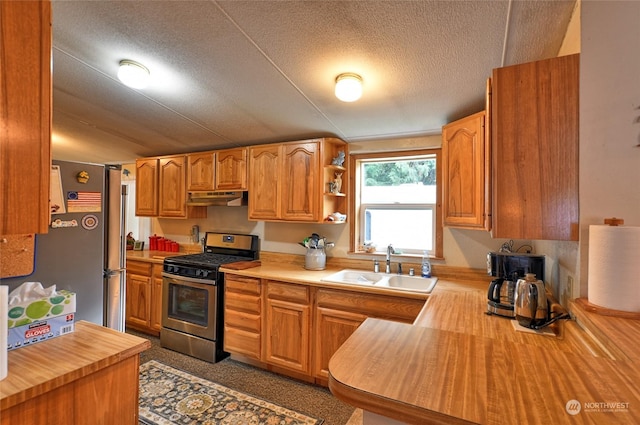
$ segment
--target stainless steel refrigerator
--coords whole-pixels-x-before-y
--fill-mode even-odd
[[[0,284],[9,285],[9,292],[24,282],[41,282],[45,288],[55,284],[57,289],[65,289],[76,293],[76,320],[86,320],[124,332],[125,306],[125,260],[126,238],[124,234],[125,225],[126,186],[121,185],[121,167],[117,166],[61,161],[54,160],[52,170],[51,198],[52,218],[48,233],[36,235],[34,268],[31,275],[0,279]]]

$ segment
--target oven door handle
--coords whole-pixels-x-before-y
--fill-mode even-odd
[[[174,281],[188,282],[216,286],[218,281],[214,280],[200,279],[196,278],[181,276],[168,273],[162,271],[162,277],[169,279],[176,280]]]

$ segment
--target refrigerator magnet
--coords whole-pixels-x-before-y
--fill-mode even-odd
[[[98,227],[99,221],[97,216],[92,214],[87,214],[89,215],[86,215],[82,218],[81,223],[82,227],[86,230],[93,230]]]

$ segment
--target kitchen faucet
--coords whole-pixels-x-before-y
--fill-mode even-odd
[[[395,254],[395,251],[392,245],[393,244],[389,244],[387,248],[386,255],[386,262],[385,273],[389,274],[391,272],[390,270],[390,266],[391,254]]]

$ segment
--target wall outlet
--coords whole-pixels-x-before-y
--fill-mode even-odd
[[[567,301],[573,297],[573,277],[569,275],[568,277],[567,275],[567,281],[566,288],[565,292],[566,292]]]

